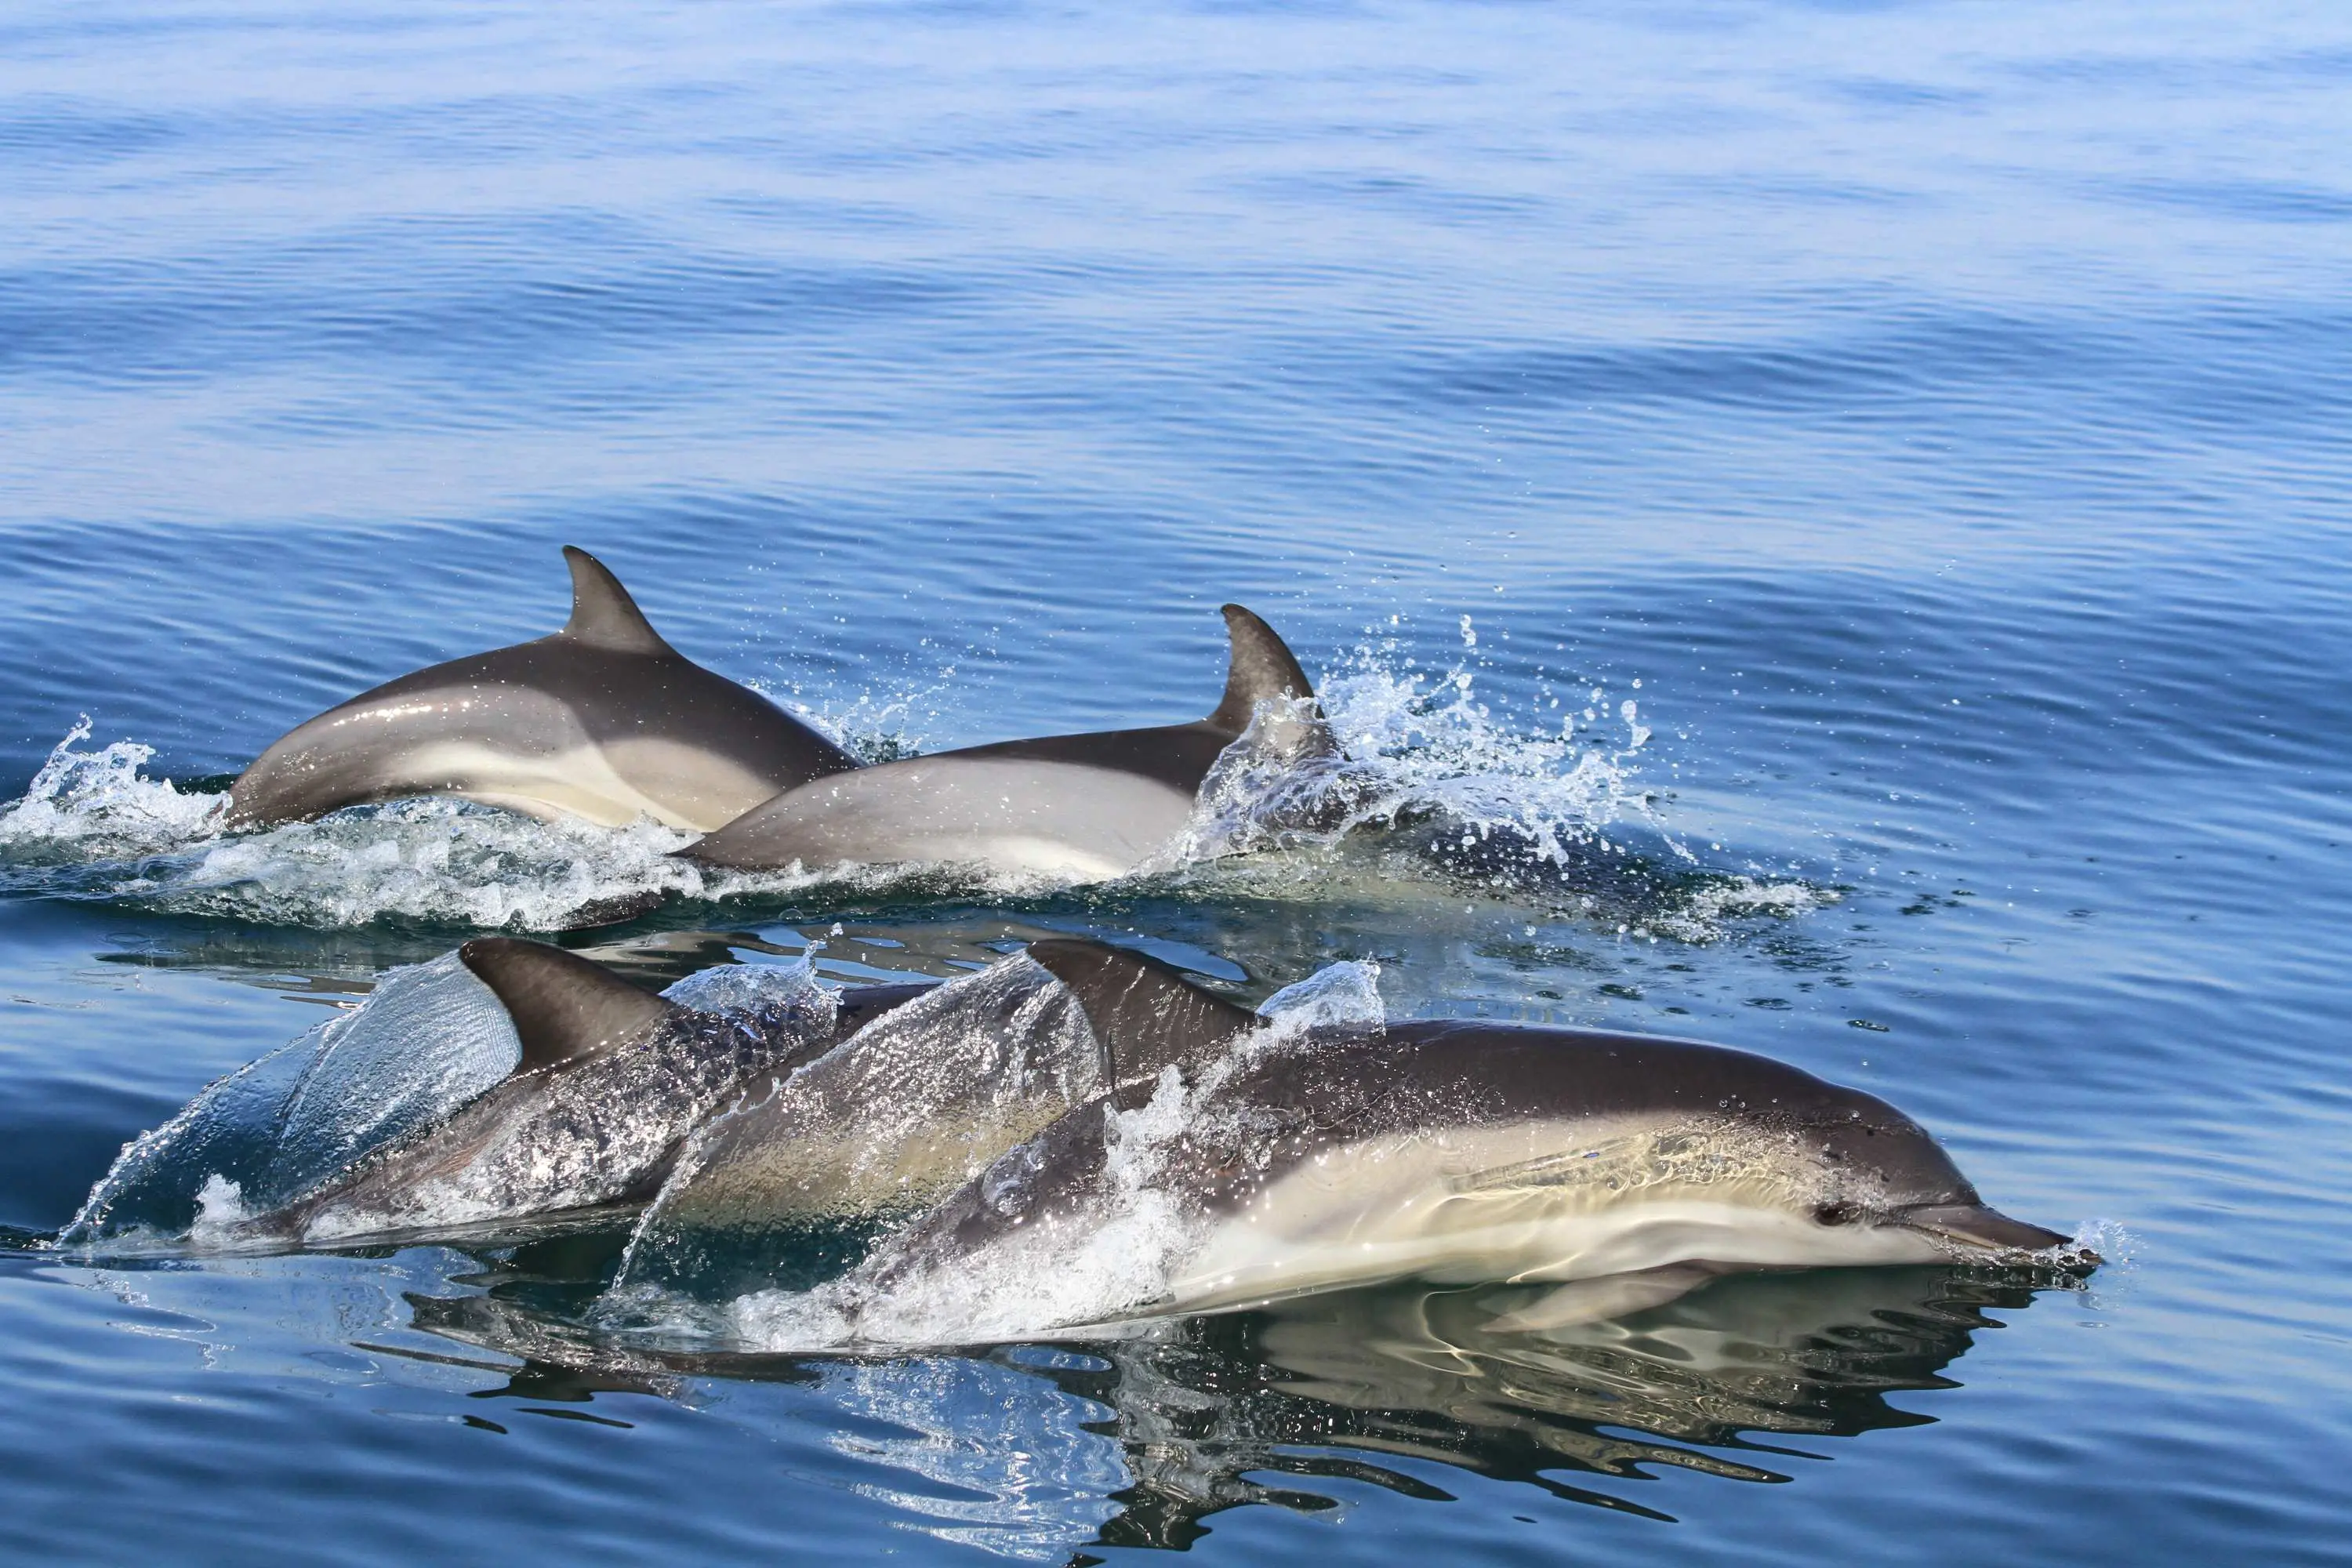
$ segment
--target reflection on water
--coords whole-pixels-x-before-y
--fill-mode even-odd
[[[1793,1480],[1801,1462],[1834,1457],[1820,1441],[1935,1421],[1890,1396],[1959,1386],[1948,1370],[1983,1331],[2045,1289],[2080,1288],[2063,1275],[1959,1268],[1819,1269],[1705,1279],[1675,1299],[1614,1318],[1531,1332],[1500,1331],[1496,1322],[1537,1293],[1524,1289],[1391,1287],[1309,1298],[1273,1310],[1168,1321],[1113,1340],[870,1360],[698,1354],[601,1336],[580,1315],[606,1264],[597,1237],[577,1237],[480,1255],[479,1294],[411,1293],[414,1326],[468,1349],[365,1347],[429,1359],[446,1354],[504,1379],[472,1398],[590,1404],[602,1393],[643,1394],[715,1412],[739,1403],[730,1392],[782,1381],[820,1397],[814,1418],[890,1428],[857,1451],[903,1478],[874,1485],[929,1530],[1010,1556],[1058,1556],[1089,1544],[1185,1548],[1210,1514],[1258,1503],[1317,1512],[1343,1506],[1329,1480],[1370,1484],[1404,1497],[1449,1500],[1438,1465],[1537,1487],[1557,1498],[1671,1521],[1639,1495],[1660,1466],[1753,1483]]]
[[[821,976],[848,984],[942,979],[980,968],[1032,940],[1066,934],[1062,929],[1000,917],[958,918],[951,912],[923,923],[912,940],[877,926],[826,921],[751,929],[719,929],[646,921],[623,931],[572,937],[560,942],[651,989],[661,990],[692,974],[720,965],[784,962],[807,955]],[[430,961],[451,952],[468,932],[387,929],[318,932],[265,926],[217,927],[189,922],[142,931],[133,945],[95,955],[100,963],[197,973],[300,998],[351,1004],[371,993],[385,969]]]

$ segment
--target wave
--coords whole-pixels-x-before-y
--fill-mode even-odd
[[[1633,697],[1614,698],[1600,684],[1540,681],[1518,710],[1480,692],[1475,629],[1465,616],[1459,661],[1424,669],[1391,637],[1367,642],[1320,682],[1321,700],[1341,754],[1304,771],[1259,765],[1245,744],[1220,763],[1184,833],[1129,882],[1207,896],[1350,897],[1402,881],[1500,892],[1647,933],[1706,942],[1736,918],[1798,912],[1835,896],[1807,883],[1712,871],[1671,832],[1643,771],[1653,733]],[[643,820],[617,830],[574,821],[544,822],[468,802],[425,798],[359,807],[256,833],[225,834],[226,791],[150,775],[153,747],[124,739],[91,750],[92,722],[85,715],[57,745],[21,796],[0,808],[0,893],[110,902],[168,913],[313,928],[388,923],[546,931],[613,922],[670,902],[842,896],[1039,898],[1063,893],[1071,884],[938,865],[758,873],[716,870],[674,857],[694,836]],[[866,694],[842,714],[805,714],[869,762],[911,753],[898,730],[907,704]]]

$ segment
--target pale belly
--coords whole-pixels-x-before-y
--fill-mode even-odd
[[[710,815],[634,767],[624,768],[607,750],[587,743],[553,752],[515,753],[457,741],[419,747],[404,760],[406,772],[420,780],[448,781],[449,788],[436,790],[549,821],[572,816],[604,827],[624,826],[643,817],[685,830],[703,830]],[[646,742],[635,744],[640,756],[625,760],[642,763]]]
[[[1664,1155],[1651,1131],[1531,1125],[1442,1136],[1384,1138],[1331,1151],[1273,1183],[1242,1212],[1218,1218],[1171,1276],[1170,1306],[1186,1310],[1236,1307],[1318,1290],[1411,1278],[1436,1283],[1582,1281],[1696,1262],[1760,1268],[1924,1263],[1948,1256],[1929,1237],[1902,1226],[1823,1226],[1811,1216],[1821,1194],[1816,1172],[1778,1157],[1785,1140],[1728,1136],[1725,1146],[1692,1152],[1685,1136]],[[1592,1150],[1590,1169],[1563,1171],[1547,1158],[1585,1145]],[[1522,1170],[1531,1163],[1546,1163],[1541,1181],[1487,1174]]]
[[[239,787],[293,802],[303,816],[358,801],[446,795],[479,801],[545,820],[576,817],[603,826],[620,826],[646,818],[685,831],[710,831],[772,795],[772,783],[719,752],[664,737],[627,736],[599,742],[570,712],[552,704],[509,704],[484,714],[468,713],[463,704],[413,702],[317,720],[280,742]]]

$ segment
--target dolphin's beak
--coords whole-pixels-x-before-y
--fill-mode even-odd
[[[1981,1205],[1920,1205],[1902,1211],[1901,1222],[1937,1237],[1975,1247],[1998,1251],[2044,1251],[2067,1246],[2072,1238],[2047,1228],[2016,1220]]]

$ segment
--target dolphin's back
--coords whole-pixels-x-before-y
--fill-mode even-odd
[[[1734,1048],[1665,1037],[1470,1021],[1429,1020],[1399,1024],[1378,1033],[1320,1030],[1292,1048],[1272,1051],[1247,1064],[1216,1092],[1220,1103],[1281,1109],[1298,1128],[1273,1166],[1255,1173],[1253,1181],[1278,1178],[1283,1169],[1338,1147],[1405,1134],[1537,1123],[1608,1127],[1714,1124],[1799,1140],[1833,1164],[1866,1162],[1910,1202],[1974,1202],[1975,1193],[1941,1148],[1913,1119],[1875,1096],[1828,1082],[1790,1065]],[[1219,1201],[1237,1205],[1244,1195],[1238,1186]]]
[[[1337,747],[1295,656],[1265,622],[1241,606],[1223,606],[1230,643],[1227,683],[1220,703],[1206,718],[1187,723],[1003,742],[905,760],[824,779],[780,795],[709,835],[685,853],[704,864],[738,868],[823,868],[843,864],[978,864],[998,871],[1085,881],[1132,872],[1168,845],[1188,825],[1202,784],[1223,752],[1255,725],[1267,753],[1294,763],[1330,754]]]
[[[1375,1166],[1406,1147],[1421,1149],[1463,1179],[1475,1179],[1489,1152],[1519,1145],[1579,1158],[1591,1140],[1683,1128],[1767,1137],[1802,1164],[1870,1170],[1889,1203],[1975,1204],[1976,1192],[1933,1139],[1906,1114],[1874,1096],[1829,1083],[1790,1066],[1734,1049],[1677,1039],[1465,1021],[1415,1021],[1379,1029],[1329,1028],[1251,1051],[1194,1106],[1168,1170],[1192,1204],[1209,1215],[1236,1215],[1269,1189],[1317,1166],[1343,1171],[1355,1153],[1372,1150]],[[1038,1139],[1030,1198],[1043,1211],[1081,1203],[1103,1179],[1107,1149],[1098,1110],[1066,1115]],[[974,1185],[936,1212],[929,1228],[964,1247],[979,1245],[1003,1225]]]
[[[1182,724],[1018,740],[967,748],[946,755],[979,760],[1001,760],[1089,768],[1132,774],[1164,785],[1190,800],[1235,734],[1220,729],[1207,720]]]
[[[1909,1127],[1910,1120],[1881,1100],[1824,1081],[1791,1065],[1735,1048],[1664,1037],[1463,1020],[1424,1020],[1396,1024],[1370,1036],[1360,1031],[1318,1033],[1297,1049],[1270,1054],[1233,1088],[1234,1093],[1286,1097],[1321,1115],[1380,1121],[1405,1116],[1484,1124],[1537,1114],[1563,1119],[1614,1116],[1752,1115],[1812,1122],[1854,1114]]]

